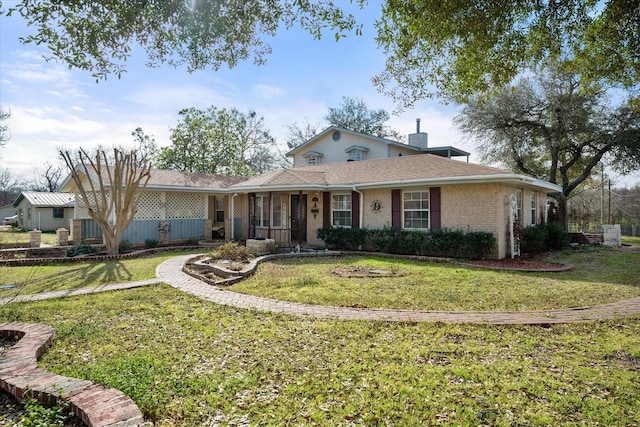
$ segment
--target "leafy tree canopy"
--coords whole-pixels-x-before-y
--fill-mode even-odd
[[[172,169],[181,171],[246,176],[264,172],[277,168],[282,157],[275,149],[275,141],[264,125],[264,119],[251,110],[246,114],[234,109],[219,109],[213,106],[205,110],[190,108],[181,110],[182,121],[172,130],[170,146],[161,148],[156,158],[156,167],[163,169]]]
[[[335,107],[330,107],[325,120],[332,125],[338,126],[358,132],[376,136],[383,138],[400,139],[400,134],[385,124],[389,120],[390,115],[386,110],[382,109],[377,110],[369,109],[365,101],[357,98],[343,97],[342,105]]]
[[[621,170],[637,170],[640,166],[640,111],[632,107],[632,99],[626,99],[614,105],[597,86],[585,83],[576,75],[553,67],[530,78],[523,78],[514,86],[507,87],[493,97],[476,96],[472,98],[455,120],[461,129],[477,138],[485,161],[503,163],[518,171],[562,186],[562,194],[556,195],[563,215],[563,204],[576,188],[588,179],[596,167],[603,164],[614,166]]]
[[[236,0],[221,1],[211,0],[186,1],[182,0],[115,0],[89,1],[63,0],[53,2],[38,0],[21,0],[7,10],[7,15],[20,13],[37,32],[20,39],[26,43],[44,44],[49,48],[53,57],[66,63],[71,67],[90,71],[96,79],[106,79],[109,74],[119,76],[126,71],[125,62],[131,55],[134,46],[139,45],[145,48],[150,66],[165,63],[176,66],[186,65],[189,72],[206,68],[218,69],[225,64],[232,68],[241,61],[252,58],[256,64],[263,64],[271,49],[264,38],[274,36],[280,27],[289,28],[297,24],[318,39],[329,29],[338,39],[351,31],[362,33],[351,14],[345,14],[339,5],[330,0],[311,1],[307,0],[256,1]],[[365,0],[356,0],[361,6]]]
[[[526,70],[541,69],[552,63],[560,64],[564,70],[581,75],[584,82],[602,82],[607,85],[637,90],[640,84],[640,0],[612,0],[608,1],[584,0],[557,1],[547,0],[497,0],[449,1],[417,0],[411,1],[387,0],[383,7],[383,16],[377,24],[378,33],[377,41],[387,56],[385,71],[374,78],[376,85],[384,92],[393,96],[401,105],[408,107],[420,99],[437,96],[453,102],[464,103],[472,96],[479,93],[495,93]]]

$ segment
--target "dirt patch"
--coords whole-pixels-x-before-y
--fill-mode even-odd
[[[396,269],[378,269],[374,267],[366,266],[346,266],[344,267],[339,267],[333,270],[332,273],[341,277],[348,278],[362,278],[391,277],[401,277],[405,275],[405,273]]]

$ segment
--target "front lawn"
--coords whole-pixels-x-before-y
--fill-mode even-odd
[[[399,323],[317,320],[217,306],[162,285],[34,303],[10,304],[0,308],[0,321],[41,322],[58,328],[54,342],[39,364],[59,374],[92,380],[123,391],[137,402],[147,419],[157,426],[258,425],[332,426],[369,425],[417,426],[421,425],[460,426],[637,425],[640,418],[640,318],[618,321],[550,326],[497,326]]]
[[[155,278],[155,269],[157,265],[170,258],[187,253],[195,253],[202,252],[202,250],[190,251],[178,251],[162,252],[138,258],[102,261],[92,261],[88,260],[72,263],[64,262],[33,266],[7,266],[0,265],[0,298],[10,297],[18,293],[22,295],[79,288]]]
[[[554,254],[551,260],[575,265],[571,271],[557,273],[536,273],[497,271],[463,266],[453,263],[422,262],[378,257],[313,258],[287,259],[261,264],[254,276],[231,287],[232,291],[282,300],[310,304],[356,307],[454,311],[463,310],[495,311],[500,310],[512,311],[577,307],[607,303],[640,295],[640,253],[612,249],[604,247],[576,251],[570,250]],[[339,277],[333,271],[355,266],[405,274],[398,277],[358,278]]]
[[[24,247],[29,247],[29,232],[24,230],[19,230],[9,227],[0,227],[0,244],[6,244],[25,243]],[[42,232],[41,237],[41,243],[57,247],[57,239],[56,232],[52,231],[48,232]]]

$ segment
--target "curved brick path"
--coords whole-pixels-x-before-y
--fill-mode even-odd
[[[397,322],[435,322],[489,324],[543,324],[580,322],[621,318],[640,314],[640,297],[597,306],[567,309],[508,312],[477,312],[467,311],[459,312],[380,309],[359,309],[355,308],[302,304],[246,295],[216,288],[186,274],[182,270],[184,263],[194,255],[184,255],[165,261],[156,268],[156,277],[178,289],[212,302],[240,308],[328,319],[392,321]]]
[[[157,279],[153,279],[65,291],[61,291],[30,295],[21,295],[10,298],[0,299],[0,305],[16,301],[30,301],[115,290],[126,289],[166,282],[175,288],[215,303],[241,308],[327,319],[408,322],[436,322],[486,324],[535,324],[542,325],[556,323],[568,323],[623,318],[640,314],[640,297],[619,301],[613,303],[579,308],[509,312],[489,312],[467,311],[456,312],[399,310],[389,309],[362,309],[345,307],[321,306],[282,301],[236,293],[211,286],[182,272],[183,263],[195,255],[183,255],[165,261],[156,268]]]
[[[120,391],[84,380],[58,375],[37,367],[37,361],[52,343],[55,331],[52,327],[40,324],[18,323],[2,323],[0,327],[0,336],[7,338],[19,336],[19,341],[0,354],[0,389],[12,394],[18,398],[33,397],[44,403],[54,403],[59,399],[65,400],[70,404],[69,408],[90,427],[128,427],[141,426],[144,422],[142,414],[135,403]]]

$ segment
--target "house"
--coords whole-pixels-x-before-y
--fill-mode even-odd
[[[161,242],[198,240],[229,235],[230,223],[227,219],[229,214],[231,197],[227,188],[231,185],[247,179],[240,177],[152,169],[148,183],[141,195],[133,221],[123,233],[122,239],[134,243],[143,243],[147,240],[155,240]],[[98,226],[89,217],[88,208],[84,203],[72,178],[69,175],[61,185],[62,190],[75,193],[76,206],[75,213],[68,226],[71,232],[71,241],[78,242],[94,239],[102,239],[102,234]],[[90,180],[97,184],[98,176],[83,176],[87,185]]]
[[[315,236],[317,229],[328,226],[430,230],[445,228],[491,232],[496,236],[497,246],[492,256],[499,259],[509,255],[509,242],[508,233],[512,198],[515,203],[519,220],[523,226],[539,223],[544,218],[547,193],[560,190],[556,185],[498,168],[463,162],[432,154],[422,154],[390,158],[325,164],[281,170],[256,177],[231,186],[230,190],[237,193],[236,202],[242,205],[235,210],[234,224],[248,224],[242,232],[242,239],[257,237],[272,238],[282,245],[301,243],[320,246],[324,243]]]
[[[333,126],[287,153],[293,158],[294,167],[247,178],[153,170],[138,206],[134,221],[125,232],[122,238],[134,242],[144,242],[147,238],[163,241],[194,239],[211,239],[216,235],[229,240],[271,238],[281,247],[291,247],[301,244],[321,247],[325,244],[317,236],[317,230],[327,226],[419,230],[427,231],[443,228],[490,232],[496,237],[497,245],[491,257],[501,259],[511,254],[509,231],[513,216],[523,226],[537,224],[545,220],[547,193],[562,191],[559,186],[506,170],[468,162],[468,153],[453,147],[428,147],[426,134],[420,132],[418,124],[415,134],[409,135],[408,144],[376,137]],[[101,237],[80,197],[76,195],[77,205],[71,227],[72,241]],[[65,191],[78,191],[69,177],[62,186]],[[453,159],[467,156],[466,162]],[[97,177],[85,177],[95,181]]]
[[[468,160],[470,153],[450,146],[428,147],[428,134],[420,131],[420,121],[418,118],[415,133],[408,136],[408,144],[357,132],[336,126],[331,126],[309,140],[289,151],[286,155],[293,158],[293,167],[311,166],[330,163],[399,157],[420,154],[434,154],[450,158],[454,157],[465,156]]]
[[[69,219],[73,217],[74,207],[74,195],[70,193],[60,192],[46,192],[22,191],[12,205],[16,210],[18,227],[29,230],[53,231],[59,228],[67,227]]]

